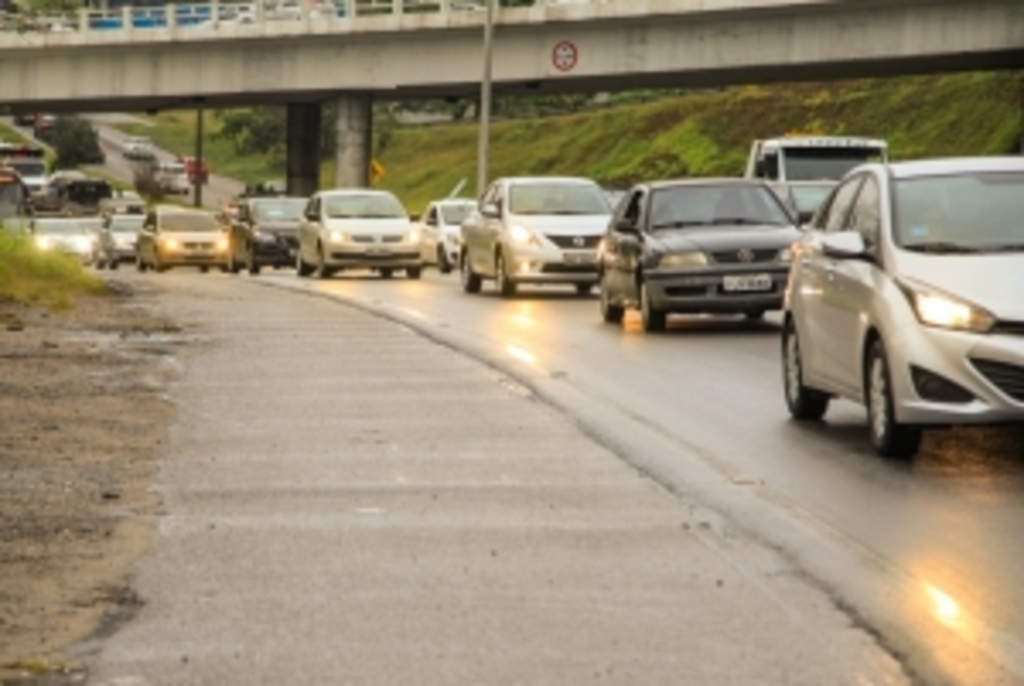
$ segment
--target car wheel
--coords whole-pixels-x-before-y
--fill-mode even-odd
[[[381,268],[379,271],[380,277],[384,279],[388,279],[392,278],[393,274],[393,268]]]
[[[439,272],[443,274],[448,274],[454,269],[443,246],[438,245],[437,250],[437,261]]]
[[[322,246],[318,246],[317,254],[316,277],[320,279],[326,279],[332,277],[332,270],[327,266],[324,251]]]
[[[247,270],[250,275],[259,275],[261,267],[257,261],[254,253],[254,249],[250,248],[247,252],[247,257],[246,264]]]
[[[119,267],[119,260],[115,259],[108,261],[107,265],[110,270],[117,270]]]
[[[645,332],[657,332],[664,331],[666,327],[667,314],[663,311],[656,308],[651,301],[649,288],[644,280],[641,284],[641,315],[642,325]]]
[[[200,273],[207,273],[209,270],[210,269],[206,266],[200,266],[199,269]]]
[[[409,279],[416,280],[421,279],[421,268],[419,267],[406,268],[406,275]]]
[[[865,382],[865,393],[872,444],[877,453],[884,457],[911,457],[918,451],[922,438],[921,428],[901,424],[896,421],[891,381],[891,377],[884,345],[880,339],[876,339],[869,350]]]
[[[478,293],[481,289],[482,281],[479,275],[475,274],[472,270],[468,254],[463,251],[460,261],[460,282],[465,293],[473,294]]]
[[[167,266],[163,264],[159,252],[155,250],[154,255],[153,268],[155,272],[162,273],[167,270]]]
[[[142,258],[141,254],[136,254],[136,268],[138,272],[146,272],[148,268],[146,264]]]
[[[301,249],[296,251],[296,272],[299,277],[307,277],[311,275],[313,270],[312,266],[304,262],[301,253]]]
[[[600,285],[599,294],[600,310],[603,321],[607,323],[621,324],[625,312],[622,306],[612,304],[608,288],[604,282],[603,276]]]
[[[801,350],[798,335],[793,321],[789,320],[784,328],[782,341],[783,373],[784,389],[787,406],[792,417],[798,420],[819,420],[826,414],[831,398],[826,394],[806,387],[803,382],[803,371]]]
[[[514,296],[517,290],[517,284],[508,276],[505,261],[502,253],[499,252],[495,259],[495,275],[497,289],[501,296],[506,298]]]
[[[239,265],[235,259],[234,253],[234,249],[229,249],[228,256],[228,263],[227,267],[228,271],[232,274],[238,274],[241,269],[241,265]]]

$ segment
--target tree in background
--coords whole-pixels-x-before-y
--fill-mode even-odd
[[[97,133],[91,124],[83,118],[75,116],[60,116],[55,121],[48,140],[56,155],[56,163],[58,168],[73,168],[85,164],[93,164],[102,162],[103,156]]]

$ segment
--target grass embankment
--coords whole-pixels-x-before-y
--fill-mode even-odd
[[[28,238],[13,235],[0,227],[0,301],[12,301],[22,303],[42,304],[55,309],[62,309],[70,306],[75,295],[88,293],[97,294],[107,291],[104,282],[97,276],[85,270],[76,258],[65,254],[43,252],[37,249]]]
[[[893,159],[949,155],[1000,154],[1016,150],[1021,132],[1021,75],[1016,72],[986,72],[839,82],[745,87],[692,94],[564,116],[495,122],[492,127],[491,177],[510,174],[561,174],[590,176],[602,182],[623,185],[637,180],[680,176],[741,175],[752,140],[793,131],[872,136],[888,139]],[[412,211],[419,211],[428,201],[447,194],[462,178],[468,179],[470,193],[475,177],[477,130],[474,123],[400,128],[394,131],[386,149],[378,154],[387,172],[379,185],[395,192]],[[283,165],[267,156],[237,156],[228,141],[208,140],[206,152],[216,172],[252,182],[283,177]],[[186,154],[193,148],[194,113],[166,113],[155,118],[155,126],[132,128],[171,150]],[[217,132],[218,122],[212,115],[206,121],[207,132]],[[321,175],[325,185],[331,183],[330,174]]]

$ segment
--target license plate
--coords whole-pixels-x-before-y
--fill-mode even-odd
[[[565,256],[565,263],[569,265],[579,265],[592,264],[596,263],[596,253],[567,253]]]
[[[723,290],[729,292],[745,292],[768,291],[772,290],[773,286],[771,275],[767,274],[754,274],[750,275],[745,275],[725,276],[723,279]]]

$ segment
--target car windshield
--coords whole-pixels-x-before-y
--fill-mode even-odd
[[[35,234],[56,235],[77,235],[86,233],[86,229],[82,226],[78,220],[68,219],[47,219],[43,220],[39,220],[35,223],[34,230]]]
[[[650,225],[653,230],[680,229],[694,227],[750,225],[770,227],[793,224],[791,219],[773,192],[762,186],[733,184],[727,185],[708,185],[679,186],[655,190],[651,196]]]
[[[67,193],[68,199],[74,202],[84,204],[97,204],[102,200],[112,197],[112,191],[109,185],[104,182],[73,182],[67,186]]]
[[[33,177],[44,176],[46,173],[46,168],[44,163],[32,160],[11,160],[8,164],[17,170],[22,177],[28,176]]]
[[[179,175],[185,173],[185,168],[183,164],[179,163],[168,163],[163,166],[163,171],[168,174],[174,174]]]
[[[257,220],[269,222],[276,221],[296,221],[301,220],[307,203],[305,199],[299,198],[295,199],[277,199],[254,202],[252,206],[254,215]]]
[[[611,213],[611,209],[602,191],[596,184],[555,182],[547,183],[532,182],[512,184],[509,196],[509,209],[513,214],[528,215],[606,215]]]
[[[381,193],[366,194],[348,193],[347,194],[327,195],[323,198],[326,217],[331,218],[402,218],[406,216],[405,210],[395,197],[389,194]]]
[[[122,215],[112,217],[110,221],[110,231],[114,233],[137,233],[142,227],[144,220],[144,215]]]
[[[884,150],[873,147],[823,148],[810,147],[806,148],[789,147],[784,149],[786,179],[790,181],[811,180],[839,180],[849,171],[855,167],[865,163],[884,161]]]
[[[796,210],[802,214],[815,212],[833,189],[829,186],[792,186],[791,193]]]
[[[160,230],[164,232],[214,232],[222,229],[213,215],[201,212],[174,212],[162,214],[159,221]]]
[[[896,182],[894,190],[895,241],[908,250],[948,252],[1024,251],[1024,173],[971,173],[900,180]]]
[[[472,204],[469,203],[465,204],[459,204],[441,205],[440,210],[444,225],[460,225],[469,215],[473,208]]]

